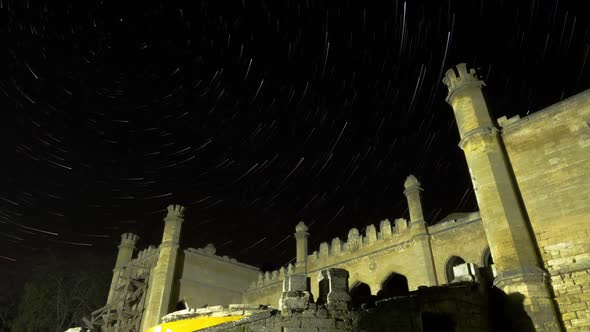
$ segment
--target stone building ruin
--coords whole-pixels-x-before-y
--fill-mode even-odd
[[[516,299],[531,327],[539,331],[586,331],[590,329],[590,89],[522,118],[492,118],[481,89],[485,84],[478,77],[475,70],[461,63],[447,71],[443,81],[448,88],[447,101],[453,109],[460,135],[459,147],[464,151],[479,208],[477,212],[456,212],[434,223],[425,222],[421,199],[423,188],[415,175],[407,176],[404,186],[410,218],[385,219],[365,227],[363,233],[355,228],[350,229],[346,238],[325,239],[317,248],[308,248],[308,239],[313,233],[302,221],[295,226],[295,262],[276,271],[262,272],[257,268],[217,254],[213,244],[199,249],[180,249],[179,239],[185,207],[169,205],[161,244],[133,254],[137,236],[123,233],[106,307],[94,313],[91,324],[134,326],[128,330],[143,331],[160,323],[162,317],[174,311],[177,303],[184,301],[192,308],[215,305],[265,305],[285,311],[300,304],[317,316],[320,309],[335,303],[346,303],[345,308],[367,312],[374,322],[389,324],[408,310],[413,310],[407,317],[423,317],[407,327],[398,326],[399,330],[427,331],[429,323],[445,316],[456,331],[488,330],[491,308],[486,312],[469,312],[479,323],[464,325],[462,310],[489,296],[492,287],[507,298]],[[363,330],[360,325],[350,325],[329,327],[335,331]],[[396,301],[381,301],[369,312],[364,304],[377,298]],[[295,300],[287,296],[298,292]],[[257,331],[255,324],[248,331]],[[336,312],[333,305],[328,312]]]

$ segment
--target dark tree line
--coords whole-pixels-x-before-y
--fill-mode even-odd
[[[63,255],[58,258],[52,253],[45,253],[36,266],[34,270],[27,274],[28,278],[20,282],[12,281],[12,287],[5,287],[0,294],[0,331],[29,332],[62,332],[71,327],[80,326],[82,317],[89,317],[91,312],[101,307],[106,303],[112,272],[106,267],[107,263],[92,254],[78,253],[76,260],[85,261],[85,265]]]

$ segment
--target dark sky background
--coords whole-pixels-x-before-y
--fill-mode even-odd
[[[181,247],[202,247],[212,241],[220,253],[266,269],[277,269],[294,258],[294,225],[302,219],[310,226],[311,250],[338,235],[343,240],[350,227],[363,228],[384,218],[408,217],[402,183],[407,175],[413,173],[423,182],[425,214],[430,224],[453,212],[477,209],[451,108],[445,103],[446,89],[440,79],[450,66],[463,61],[478,68],[487,85],[486,94],[494,117],[529,114],[590,87],[588,11],[582,11],[582,1],[312,1],[143,1],[123,7],[104,2],[73,1],[69,3],[0,0],[0,191],[0,270],[5,278],[23,281],[50,257],[79,269],[102,264],[109,270],[114,264],[116,247],[123,232],[135,232],[141,237],[140,248],[160,242],[166,205],[176,202],[188,206]]]

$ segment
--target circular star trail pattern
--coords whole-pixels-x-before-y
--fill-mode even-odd
[[[477,209],[452,113],[441,80],[447,68],[462,61],[478,69],[487,84],[486,92],[493,116],[527,115],[589,87],[588,53],[590,49],[588,17],[578,2],[524,1],[383,1],[246,1],[147,1],[121,8],[101,1],[94,4],[15,1],[0,1],[2,75],[0,82],[1,117],[0,264],[15,266],[37,252],[97,252],[110,262],[121,232],[137,232],[142,238],[140,247],[159,243],[167,204],[178,203],[188,207],[182,238],[183,247],[201,247],[212,241],[219,252],[266,269],[277,268],[294,258],[294,225],[302,219],[310,226],[310,250],[353,227],[361,228],[385,218],[408,217],[402,183],[408,174],[415,174],[423,183],[425,214],[430,224],[450,213]]]

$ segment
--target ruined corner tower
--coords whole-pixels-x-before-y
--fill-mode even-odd
[[[426,280],[428,286],[434,286],[438,285],[434,264],[431,242],[423,212],[421,197],[421,193],[423,190],[420,183],[416,177],[410,174],[406,179],[404,183],[405,188],[404,193],[407,199],[408,207],[410,215],[410,230],[413,238],[420,247],[420,250],[425,270]]]
[[[158,324],[161,317],[168,313],[171,305],[170,302],[174,284],[176,266],[182,222],[184,221],[184,207],[179,205],[169,205],[167,208],[167,216],[164,218],[165,224],[162,241],[159,250],[157,262],[151,273],[147,297],[147,301],[142,322],[142,330],[146,330],[151,327]]]
[[[121,237],[121,241],[114,269],[113,270],[113,276],[110,289],[108,295],[107,304],[113,304],[115,291],[120,275],[122,274],[125,267],[131,260],[133,256],[134,251],[136,248],[136,244],[139,238],[138,236],[132,233],[124,233]]]
[[[478,78],[475,69],[468,69],[464,62],[447,71],[443,81],[448,88],[447,102],[452,106],[461,138],[459,145],[465,154],[481,215],[484,228],[493,258],[497,273],[494,284],[508,295],[524,296],[523,307],[534,323],[536,330],[545,331],[559,330],[554,304],[548,286],[548,275],[541,267],[536,245],[531,234],[530,226],[510,164],[500,132],[489,112],[481,88],[486,84]]]

